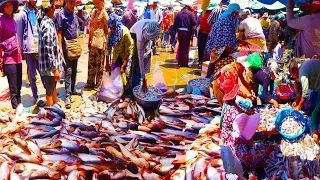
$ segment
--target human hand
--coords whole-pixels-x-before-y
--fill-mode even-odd
[[[54,79],[57,83],[60,79],[60,74],[58,70],[54,70],[53,74],[54,72]]]
[[[1,77],[5,77],[6,75],[4,71],[0,71],[1,75]]]
[[[296,110],[299,111],[301,110],[301,107],[297,106],[293,108]]]

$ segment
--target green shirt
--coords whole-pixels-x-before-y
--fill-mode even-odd
[[[112,56],[114,64],[115,63],[119,56],[123,59],[124,57],[129,56],[129,60],[132,56],[134,51],[134,42],[131,36],[130,32],[128,28],[122,25],[122,30],[121,37],[118,43],[115,47],[114,46],[112,52],[113,58]]]

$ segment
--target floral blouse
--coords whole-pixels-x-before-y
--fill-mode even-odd
[[[220,136],[224,143],[224,144],[229,146],[232,150],[234,154],[239,160],[241,163],[244,169],[251,169],[262,165],[262,164],[267,158],[265,154],[266,153],[261,153],[257,151],[254,149],[253,138],[249,140],[247,140],[243,137],[242,136],[238,137],[234,137],[232,136],[233,130],[233,124],[238,114],[242,113],[240,109],[234,105],[230,105],[225,103],[224,105],[222,117]],[[261,139],[265,138],[264,133],[256,132],[254,136],[256,140],[257,139]]]
[[[105,9],[100,10],[96,9],[94,9],[91,14],[90,27],[89,36],[90,40],[92,40],[93,34],[97,29],[103,29],[105,34],[105,38],[107,41],[108,33],[108,15]]]

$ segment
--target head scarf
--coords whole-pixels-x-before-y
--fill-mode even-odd
[[[236,12],[233,12],[224,18],[219,18],[214,24],[210,33],[209,32],[209,36],[207,44],[207,51],[210,55],[213,49],[219,49],[228,46],[230,47],[232,51],[231,53],[235,52],[235,51],[238,47],[238,37],[237,39],[236,34],[235,19],[233,18]]]
[[[227,10],[222,13],[219,17],[219,19],[225,18],[231,14],[234,14],[235,11],[241,11],[241,9],[239,5],[235,3],[233,3],[229,5]]]
[[[151,40],[153,40],[159,37],[160,35],[160,30],[158,22],[154,21],[155,22],[150,22],[147,24],[146,25],[143,29],[143,35],[144,39]]]
[[[120,39],[122,31],[122,18],[116,14],[115,13],[111,13],[109,16],[108,23],[108,27],[111,28],[115,28],[115,32],[110,32],[109,38],[107,46],[108,50],[110,50],[117,45]]]

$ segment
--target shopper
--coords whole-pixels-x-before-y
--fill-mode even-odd
[[[236,20],[239,15],[240,7],[239,5],[234,3],[229,5],[227,10],[223,13],[215,23],[212,28],[211,33],[210,31],[209,36],[207,44],[207,51],[211,56],[211,62],[214,62],[219,59],[223,52],[227,49],[229,53],[230,54],[236,51],[238,47],[239,40],[236,36],[236,31],[237,27],[235,26]]]
[[[262,50],[266,51],[267,49],[265,36],[264,34],[259,20],[255,18],[251,17],[251,13],[250,10],[246,9],[245,9],[241,17],[242,17],[243,20],[241,22],[239,28],[239,36],[240,40],[243,40],[251,44],[255,44],[259,46]]]
[[[262,17],[261,21],[260,22],[261,25],[266,39],[268,38],[268,34],[270,26],[270,20],[267,12],[265,12]]]
[[[284,19],[285,18],[283,14],[277,14],[275,18],[271,23],[269,30],[268,36],[269,44],[270,42],[269,52],[273,52],[274,49],[277,45],[279,41],[279,35],[281,31],[280,24]]]
[[[89,39],[88,46],[89,52],[88,71],[88,75],[87,82],[84,88],[93,89],[99,86],[101,82],[103,73],[106,49],[105,43],[108,37],[108,15],[104,7],[104,0],[95,0],[93,1],[95,8],[91,14],[90,26],[89,33]]]
[[[73,95],[82,95],[82,91],[75,88],[76,79],[77,71],[78,59],[74,57],[68,57],[68,53],[67,46],[73,46],[74,50],[76,48],[81,49],[80,45],[77,41],[78,35],[78,28],[79,26],[77,17],[74,10],[76,4],[76,0],[67,0],[63,9],[60,10],[57,19],[57,31],[59,42],[60,48],[61,48],[60,52],[63,52],[65,63],[64,69],[65,73],[65,86],[66,96],[65,107],[70,110],[72,101],[71,97]],[[72,56],[78,56],[76,53]],[[74,42],[70,42],[71,39]]]
[[[306,58],[312,58],[316,54],[319,58],[320,56],[320,45],[319,47],[320,41],[320,9],[317,10],[311,15],[304,16],[296,18],[295,19],[293,10],[294,6],[294,1],[292,0],[288,0],[287,5],[287,16],[286,18],[288,26],[295,29],[299,30],[300,34],[298,35],[297,44],[298,51],[297,56],[298,57],[305,55]]]
[[[176,57],[176,58],[178,62],[178,67],[182,66],[183,67],[188,67],[189,57],[190,44],[193,31],[196,24],[196,18],[190,6],[186,5],[177,15],[175,18],[174,22],[174,26],[177,31],[177,35],[178,43],[179,43],[177,52]]]
[[[199,64],[198,66],[200,70],[202,66],[202,62],[207,60],[208,59],[204,59],[206,53],[205,49],[208,37],[208,35],[210,32],[212,28],[212,25],[208,24],[208,19],[211,14],[212,10],[218,5],[216,4],[210,4],[207,9],[203,16],[201,18],[200,23],[199,27],[200,25],[198,36],[198,54]]]
[[[131,9],[133,10],[127,10],[127,11],[124,15],[122,21],[125,26],[129,29],[138,21],[137,9],[135,8]]]
[[[17,10],[20,3],[16,0],[0,0],[0,13],[2,14],[0,17],[0,40],[1,44],[0,51],[0,72],[2,72],[2,76],[7,76],[9,86],[12,109],[16,109],[21,102],[21,96],[22,72],[21,52],[18,44],[18,40],[16,35],[17,31],[17,25],[13,17],[14,14]]]
[[[19,42],[19,45],[23,53],[24,58],[26,59],[27,67],[27,71],[31,89],[34,100],[38,105],[42,106],[45,104],[41,103],[39,104],[40,100],[38,100],[39,96],[38,95],[38,90],[36,81],[37,81],[36,74],[37,76],[37,69],[39,72],[38,55],[38,41],[39,36],[38,34],[39,24],[37,19],[38,11],[35,7],[37,2],[36,0],[29,0],[27,4],[23,8],[20,12],[17,17],[17,34]],[[45,87],[44,78],[41,77],[42,82]]]
[[[60,52],[60,48],[58,38],[56,31],[56,26],[51,18],[54,16],[55,8],[54,0],[43,0],[41,9],[42,13],[40,22],[39,39],[39,69],[42,76],[46,83],[45,85],[46,93],[47,106],[51,106],[58,103],[57,91],[56,86],[57,83],[60,79],[60,74],[63,69],[63,64],[64,58],[63,60],[62,52]]]
[[[228,6],[230,2],[229,0],[222,0],[219,5],[219,7],[214,8],[211,13],[209,17],[208,18],[208,24],[213,25],[218,19],[221,14],[228,9]]]
[[[110,54],[112,51],[112,61],[111,70],[112,70],[117,67],[119,67],[121,73],[126,73],[127,79],[130,79],[129,74],[130,76],[131,64],[132,63],[128,63],[131,58],[133,54],[134,44],[134,42],[131,36],[129,29],[124,26],[121,21],[121,17],[114,13],[111,13],[109,16],[108,25],[110,29],[109,37],[107,45],[107,49],[108,53],[107,60],[111,54]],[[125,95],[128,95],[132,92],[128,92],[133,89],[131,89],[130,81],[126,84],[124,84],[125,88]],[[109,64],[107,62],[106,67],[107,72],[108,70]]]
[[[132,57],[132,73],[131,71],[132,79],[132,87],[134,87],[140,84],[141,79],[142,77],[143,81],[142,89],[145,90],[147,89],[147,85],[145,77],[146,73],[150,73],[151,59],[151,52],[147,45],[153,40],[159,37],[160,33],[160,30],[159,25],[157,21],[151,20],[145,19],[147,20],[141,20],[134,24],[130,31],[131,31],[133,39],[135,43],[135,47],[133,56]]]

